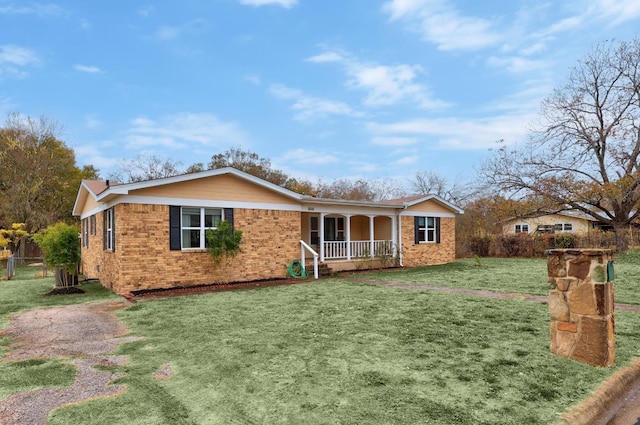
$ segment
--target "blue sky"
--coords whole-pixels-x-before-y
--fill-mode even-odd
[[[540,101],[565,80],[570,68],[596,44],[606,39],[629,40],[637,36],[640,25],[640,0],[482,0],[264,0],[56,1],[0,0],[0,114],[15,112],[34,117],[45,115],[65,128],[61,137],[76,153],[78,165],[93,164],[105,177],[122,160],[150,154],[162,155],[187,166],[197,162],[207,163],[212,155],[237,146],[271,159],[273,166],[299,178],[331,180],[338,178],[382,178],[405,182],[418,171],[431,170],[449,179],[474,180],[475,171],[499,138],[511,144],[524,141],[538,115]]]

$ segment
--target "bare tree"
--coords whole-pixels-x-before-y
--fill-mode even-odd
[[[472,184],[462,182],[457,179],[451,182],[444,177],[430,170],[416,172],[414,179],[410,179],[411,189],[417,194],[433,194],[438,196],[457,205],[464,205],[470,198],[476,194],[478,190]]]
[[[525,198],[536,197],[547,210],[552,207],[558,210],[572,209],[582,211],[615,230],[618,250],[628,248],[624,230],[637,219],[640,211],[640,39],[627,42],[606,41],[597,46],[572,70],[565,85],[555,90],[542,104],[542,123],[523,147],[500,147],[495,156],[483,165],[482,174],[488,182],[506,193]]]
[[[126,160],[121,160],[117,170],[109,174],[109,179],[124,183],[128,183],[156,179],[175,176],[184,173],[181,169],[182,163],[157,155],[140,155],[132,159]]]
[[[367,201],[380,201],[404,196],[405,192],[401,187],[390,180],[376,179],[358,179],[354,180],[350,179],[337,179],[327,183],[320,181],[315,185],[315,195],[319,197],[337,199]]]

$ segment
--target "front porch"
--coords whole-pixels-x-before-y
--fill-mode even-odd
[[[368,259],[389,259],[397,257],[397,229],[396,217],[392,215],[369,215],[326,213],[302,213],[302,240],[312,248],[318,255],[320,262],[333,261],[344,261]]]

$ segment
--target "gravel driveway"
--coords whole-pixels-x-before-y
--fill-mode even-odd
[[[126,389],[124,385],[108,385],[124,375],[97,369],[93,366],[120,366],[126,364],[127,360],[124,356],[109,355],[122,343],[138,340],[138,337],[122,337],[130,332],[111,312],[129,306],[126,300],[112,301],[33,310],[12,317],[8,328],[0,334],[13,340],[6,357],[0,361],[20,361],[35,359],[67,358],[69,363],[77,369],[75,384],[65,388],[51,387],[38,390],[15,394],[0,401],[0,425],[33,425],[46,424],[50,412],[62,406],[100,397],[116,396]]]

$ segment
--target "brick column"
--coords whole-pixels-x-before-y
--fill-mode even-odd
[[[551,352],[556,355],[571,358],[595,366],[612,366],[615,359],[614,285],[613,270],[613,250],[601,249],[554,249],[546,251],[549,283],[553,286],[549,294]]]

